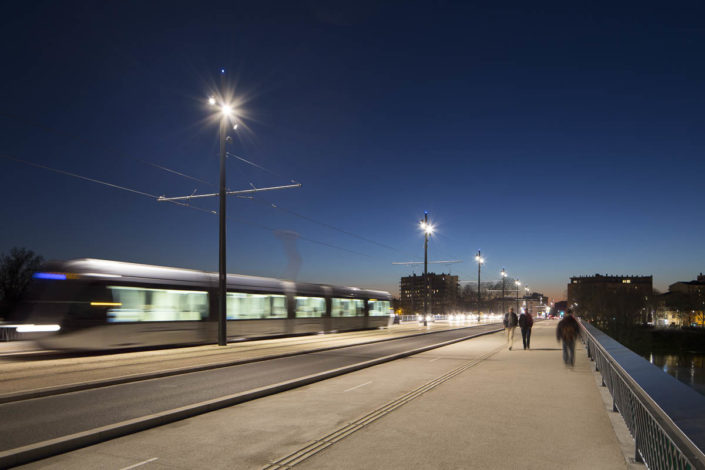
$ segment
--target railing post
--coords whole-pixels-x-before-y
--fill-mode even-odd
[[[644,463],[644,462],[639,452],[639,445],[640,443],[639,434],[635,426],[635,456],[634,458],[636,463]]]

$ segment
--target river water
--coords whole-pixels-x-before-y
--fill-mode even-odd
[[[705,354],[685,354],[675,355],[651,353],[645,358],[665,372],[693,388],[701,394],[705,395]]]

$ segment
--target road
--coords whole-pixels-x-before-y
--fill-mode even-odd
[[[35,462],[22,467],[27,470],[59,470],[79,468],[127,469],[246,469],[323,468],[340,469],[383,468],[392,470],[414,468],[515,468],[538,469],[556,468],[616,470],[628,468],[626,459],[634,454],[633,442],[623,455],[609,420],[620,415],[611,412],[611,400],[602,400],[599,378],[580,344],[575,369],[564,367],[554,331],[555,324],[536,324],[531,351],[522,351],[520,338],[512,351],[507,351],[503,333],[486,335],[280,393],[125,436]]]
[[[469,329],[458,329],[367,344],[246,364],[98,388],[76,392],[13,402],[0,405],[0,422],[4,423],[0,431],[0,452],[11,453],[15,449],[96,430],[132,422],[147,417],[160,416],[159,420],[152,423],[144,420],[142,428],[126,427],[118,435],[170,421],[165,418],[171,411],[204,403],[211,403],[202,412],[229,405],[233,402],[224,402],[220,406],[212,404],[225,397],[231,397],[269,388],[282,383],[293,383],[304,377],[310,377],[407,352],[497,330],[496,324]],[[109,433],[102,433],[104,437],[115,437]],[[266,392],[252,397],[265,396]],[[99,437],[91,442],[100,441]]]

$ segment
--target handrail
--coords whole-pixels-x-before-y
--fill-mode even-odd
[[[601,373],[603,385],[607,387],[613,398],[613,411],[619,411],[636,443],[635,459],[646,464],[651,469],[705,469],[705,397],[681,382],[655,367],[647,361],[588,323],[581,321],[581,332],[589,356],[595,363],[596,370]]]

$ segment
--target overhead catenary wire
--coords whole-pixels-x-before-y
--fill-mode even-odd
[[[240,196],[240,198],[247,199],[268,204],[271,208],[276,209],[310,222],[393,251],[400,252],[400,250],[325,222],[320,221],[260,198],[253,198]],[[16,123],[40,128],[48,132],[70,138],[71,140],[82,143],[91,143],[90,139],[77,134],[69,134],[65,131],[54,128],[27,116],[12,113],[0,112],[0,117]],[[151,198],[157,198],[158,196],[105,182],[40,165],[11,157],[6,157],[16,161],[54,172],[71,176],[118,189],[122,189]],[[178,176],[212,186],[216,186],[215,183],[195,177],[179,171],[120,152],[116,152],[117,156],[144,164]],[[227,156],[231,157],[275,176],[292,181],[296,181],[275,172],[228,151]],[[188,204],[175,201],[169,201],[173,204],[179,205],[201,211],[215,214],[218,212]],[[360,253],[323,242],[307,239],[310,242],[332,247],[347,252]]]
[[[262,166],[230,152],[226,152],[226,156],[237,159],[238,160],[261,170],[274,176],[281,178],[287,179],[291,182],[296,184],[297,180],[289,178],[277,173]]]
[[[237,196],[243,199],[250,199],[259,203],[261,202],[269,205],[272,209],[276,209],[310,222],[330,229],[393,251],[401,252],[395,248],[354,233],[325,222],[320,221],[286,208],[260,198],[254,198],[243,196]],[[165,166],[118,152],[118,156],[150,166],[172,174],[215,187],[215,183],[192,176],[180,171],[169,168]],[[58,135],[67,136],[67,133],[46,125],[26,116],[19,115],[8,113],[0,113],[0,117],[8,119],[14,122],[22,122],[26,125],[30,125]],[[226,155],[236,159],[275,176],[287,179],[293,182],[297,180],[288,178],[251,161],[230,152],[226,152]],[[91,142],[83,136],[73,134],[68,136],[75,141],[84,143]],[[199,210],[210,212],[212,211],[188,204],[179,203],[179,205],[184,205]],[[157,197],[150,194],[149,197]],[[170,202],[177,204],[175,200]],[[344,251],[350,251],[345,248]]]
[[[320,221],[274,203],[261,197],[256,198],[246,198],[256,202],[265,204],[270,208],[278,210],[307,221],[327,228],[375,245],[397,252],[400,251],[393,247],[376,241],[322,221]],[[237,159],[252,166],[278,177],[284,178],[284,177],[262,166],[227,151],[226,155]],[[201,181],[215,187],[215,183],[206,182],[177,171],[169,169],[160,165],[152,164],[153,166],[190,179]],[[203,197],[207,195],[194,195],[188,198]],[[293,179],[289,179],[292,183],[299,184],[297,180]],[[149,164],[149,162],[143,161]]]
[[[51,167],[22,159],[3,154],[0,154],[0,158],[2,158],[60,174],[71,177],[136,194],[156,200],[160,197],[143,191],[85,176],[75,173]],[[366,257],[373,258],[373,256],[307,237],[299,236],[301,240],[358,255]],[[248,221],[243,219],[230,217],[225,216],[227,219],[257,228],[277,233],[277,229]],[[176,201],[167,201],[176,205],[215,215],[217,211]]]

